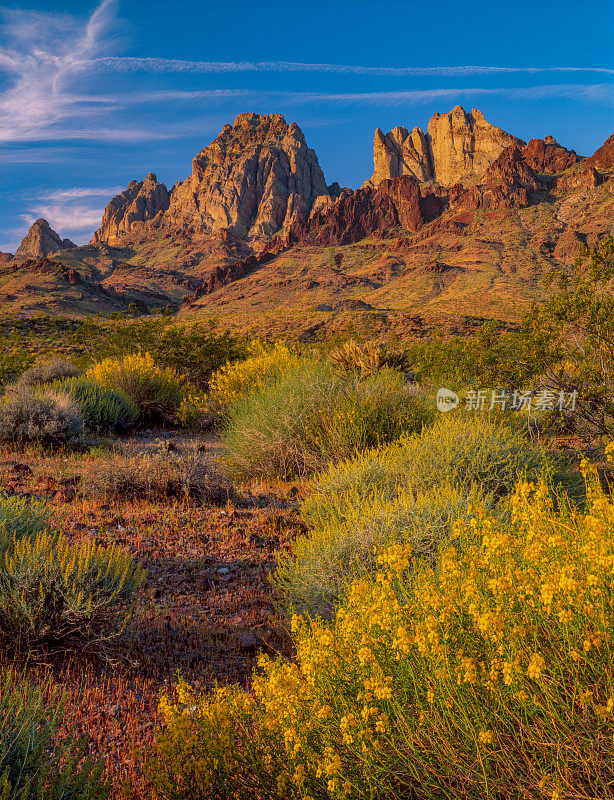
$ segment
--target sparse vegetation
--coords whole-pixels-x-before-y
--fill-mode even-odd
[[[62,697],[55,691],[45,693],[14,672],[4,670],[0,683],[0,794],[6,800],[101,800],[108,797],[111,787],[102,780],[102,762],[97,763],[90,757],[86,757],[82,747],[58,735],[64,710]]]
[[[20,443],[37,441],[56,444],[69,442],[79,437],[83,430],[84,420],[77,405],[68,393],[44,389],[13,386],[7,389],[0,401],[0,441]]]
[[[87,370],[86,376],[106,388],[121,391],[134,405],[143,419],[152,422],[172,422],[180,407],[186,388],[185,382],[171,367],[159,367],[149,353],[136,353],[120,359],[112,358],[105,359]]]
[[[24,717],[23,729],[43,766],[26,789],[0,761],[0,787],[7,798],[103,797],[107,791],[87,753],[102,754],[114,797],[283,799],[520,798],[608,797],[612,782],[614,684],[610,653],[614,512],[608,486],[614,473],[597,441],[569,437],[610,431],[611,245],[605,243],[569,276],[557,273],[552,298],[532,311],[517,331],[489,322],[471,336],[409,343],[400,332],[393,347],[366,311],[350,335],[319,329],[300,343],[268,343],[200,326],[177,326],[170,310],[164,315],[31,323],[31,353],[14,345],[1,358],[0,436],[7,445],[0,471],[0,635],[4,648],[0,671],[21,666],[38,696],[56,717],[42,750]],[[578,418],[543,414],[536,420],[500,411],[435,413],[432,393],[443,384],[465,396],[468,388],[583,389]],[[588,445],[600,479],[586,463],[554,452]],[[67,691],[67,713],[52,688],[60,674]],[[87,737],[82,749],[68,742],[73,730]],[[178,671],[187,678],[169,691],[169,677]],[[154,710],[163,688],[161,728]]]

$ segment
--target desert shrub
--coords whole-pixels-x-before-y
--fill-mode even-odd
[[[418,343],[410,348],[422,377],[434,385],[446,385],[455,390],[471,385],[483,387],[503,387],[550,394],[554,408],[541,415],[541,422],[556,429],[592,435],[609,435],[614,428],[614,299],[612,295],[612,282],[614,278],[614,238],[606,237],[594,248],[581,255],[572,269],[556,269],[546,276],[546,299],[533,305],[525,315],[518,331],[507,331],[499,324],[489,320],[473,337]],[[577,395],[573,408],[557,407],[557,399],[561,393]]]
[[[227,362],[246,357],[249,353],[248,342],[243,336],[226,331],[218,332],[211,325],[196,323],[188,327],[176,324],[174,319],[157,316],[134,319],[111,319],[107,317],[102,324],[97,320],[86,320],[74,335],[74,343],[88,341],[88,349],[98,361],[111,357],[115,358],[139,351],[150,353],[155,363],[162,367],[168,367],[182,374],[188,381],[201,390],[205,389],[212,374]]]
[[[181,403],[186,387],[185,381],[171,368],[158,366],[149,353],[136,353],[120,359],[108,358],[93,366],[87,372],[85,376],[106,388],[118,390],[124,393],[137,408],[142,419],[150,421],[173,421]]]
[[[12,641],[21,640],[36,642],[44,640],[60,640],[76,634],[82,637],[109,636],[122,629],[130,614],[135,595],[144,582],[145,573],[131,558],[114,545],[106,548],[96,545],[94,541],[74,545],[61,535],[46,530],[13,541],[12,546],[6,547],[0,562],[0,631]]]
[[[248,797],[358,799],[526,797],[609,797],[614,780],[614,680],[611,644],[614,627],[614,503],[592,483],[588,510],[572,506],[555,510],[547,485],[520,484],[510,502],[510,520],[492,516],[484,508],[458,527],[459,549],[447,548],[433,568],[423,561],[412,566],[413,547],[397,543],[381,551],[377,579],[356,581],[332,623],[294,618],[295,659],[261,657],[251,693],[225,688],[200,696],[181,684],[178,705],[163,697],[161,708],[169,727],[160,732],[148,773],[165,798],[207,798]]]
[[[351,338],[339,347],[330,352],[329,357],[332,362],[348,370],[360,373],[362,375],[370,375],[386,367],[395,369],[413,378],[413,362],[408,351],[388,351],[384,344],[373,342],[367,342],[361,345]]]
[[[321,468],[330,461],[337,461],[365,448],[381,445],[396,438],[405,431],[420,430],[430,417],[419,397],[406,386],[400,373],[387,369],[363,381],[335,370],[328,364],[313,359],[294,357],[266,382],[249,393],[231,408],[223,439],[227,460],[237,474],[268,476],[275,475],[285,478],[307,474]]]
[[[171,368],[184,375],[189,382],[202,390],[206,388],[213,374],[226,363],[247,357],[249,353],[248,341],[242,336],[226,331],[219,333],[206,326],[197,323],[188,328],[174,324],[168,325],[153,344],[151,351],[154,358],[158,363]]]
[[[47,384],[53,381],[65,378],[74,377],[80,375],[80,370],[71,362],[60,359],[54,359],[49,362],[35,364],[22,373],[16,381],[17,385],[24,388]]]
[[[22,343],[12,345],[10,336],[4,339],[5,346],[0,353],[0,386],[4,385],[14,380],[28,368],[32,365],[35,359],[33,355],[26,350]]]
[[[91,430],[97,432],[116,432],[130,428],[135,424],[138,417],[138,410],[134,404],[121,390],[107,388],[95,381],[84,376],[65,380],[58,384],[58,390],[69,394],[77,404],[83,416],[86,426]]]
[[[101,494],[109,498],[142,498],[152,500],[194,497],[213,504],[223,504],[235,497],[234,489],[227,479],[222,476],[212,463],[201,455],[195,447],[182,451],[171,451],[161,448],[145,451],[124,445],[99,455],[87,467],[82,477],[81,489],[86,495]]]
[[[215,425],[218,420],[218,415],[212,408],[207,394],[196,390],[188,390],[182,399],[177,414],[177,420],[182,428],[196,432],[200,432],[209,430]]]
[[[102,779],[102,763],[97,764],[90,758],[85,758],[83,747],[60,737],[59,731],[64,711],[62,698],[56,691],[43,692],[32,686],[24,679],[6,670],[0,680],[0,796],[6,800],[94,800],[109,797],[109,788]]]
[[[313,479],[303,507],[303,515],[308,522],[325,526],[330,520],[345,520],[367,495],[383,500],[392,499],[403,489],[426,490],[443,483],[459,488],[468,488],[474,484],[479,485],[486,496],[502,496],[510,492],[522,473],[533,479],[551,466],[551,461],[542,447],[529,441],[521,430],[483,416],[458,415],[441,415],[434,425],[414,434],[406,434],[387,447],[366,452],[328,469]]]
[[[68,394],[51,390],[14,386],[9,388],[0,400],[0,441],[30,442],[37,441],[56,443],[68,442],[77,438],[83,431],[83,418],[76,403]]]
[[[410,489],[403,489],[391,501],[365,495],[344,521],[334,520],[324,526],[318,527],[294,541],[291,552],[279,555],[274,582],[282,598],[285,611],[330,618],[339,600],[355,578],[371,576],[376,570],[375,550],[394,543],[402,543],[412,548],[414,558],[426,558],[433,561],[442,543],[452,541],[454,522],[471,517],[473,508],[484,502],[477,487],[457,488],[444,484],[414,494]]]
[[[285,344],[278,343],[268,348],[263,343],[253,342],[249,344],[250,356],[244,359],[227,363],[212,375],[209,384],[208,395],[210,408],[220,413],[224,413],[253,390],[260,388],[278,375],[291,362],[296,363],[297,357]]]
[[[35,501],[29,502],[25,498],[0,496],[0,554],[2,554],[16,542],[25,537],[32,537],[49,526],[51,515],[50,511],[44,504]]]

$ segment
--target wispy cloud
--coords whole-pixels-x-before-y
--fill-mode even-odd
[[[15,9],[3,9],[0,33],[5,44],[0,47],[0,71],[5,75],[7,86],[0,94],[0,141],[8,142],[77,139],[138,140],[144,138],[144,131],[123,126],[100,125],[100,119],[117,100],[111,96],[83,93],[75,90],[76,85],[91,71],[85,65],[109,51],[109,33],[114,23],[117,0],[102,0],[91,15],[83,22],[67,15]],[[150,131],[147,138],[156,138],[156,134]]]
[[[112,186],[108,187],[73,187],[42,192],[32,202],[26,212],[19,216],[24,224],[24,229],[30,226],[39,218],[45,218],[53,229],[57,231],[61,236],[70,238],[79,243],[83,243],[90,238],[91,232],[99,226],[107,202],[115,195],[122,191],[125,187]]]
[[[503,96],[513,99],[540,99],[548,97],[555,97],[609,104],[614,102],[614,84],[601,83],[597,84],[547,84],[528,87],[496,87],[488,88],[476,86],[415,90],[358,92],[329,92],[226,89],[222,90],[162,91],[139,92],[122,97],[122,103],[127,104],[199,101],[204,104],[212,104],[232,99],[248,99],[252,102],[277,102],[294,105],[324,103],[349,104],[354,103],[388,105],[419,104],[439,99],[458,98],[465,96]]]
[[[372,103],[383,105],[419,104],[443,98],[452,98],[466,96],[498,95],[513,99],[540,99],[548,97],[562,97],[570,99],[614,105],[614,84],[603,84],[548,84],[529,87],[503,87],[487,88],[475,86],[471,87],[456,87],[422,90],[332,93],[296,92],[284,93],[284,99],[289,102],[302,103],[306,102],[359,103]]]
[[[59,189],[40,194],[38,199],[53,201],[69,201],[78,199],[100,197],[105,198],[109,198],[121,192],[126,187],[116,186],[110,187],[76,187],[64,189]]]
[[[90,65],[96,69],[123,72],[182,73],[241,73],[248,72],[327,73],[390,77],[419,77],[438,76],[445,77],[496,74],[523,73],[531,74],[551,72],[580,72],[614,74],[614,69],[598,67],[578,67],[572,66],[550,67],[514,67],[479,65],[442,66],[424,67],[414,66],[398,67],[353,65],[275,61],[250,62],[246,61],[234,62],[192,61],[176,59],[141,57],[104,57],[93,60]]]
[[[575,100],[604,104],[612,103],[612,86],[607,84],[572,84],[535,86],[526,88],[457,87],[406,91],[336,92],[282,91],[235,88],[183,91],[179,88],[148,91],[127,90],[119,94],[102,86],[100,72],[170,74],[280,73],[320,73],[382,77],[451,77],[561,74],[614,75],[614,68],[563,66],[558,67],[465,65],[424,67],[412,66],[398,67],[276,61],[190,61],[170,58],[126,57],[114,54],[121,43],[115,36],[117,0],[102,0],[88,18],[80,19],[65,14],[5,8],[1,13],[0,75],[4,78],[5,89],[0,90],[0,142],[70,141],[137,142],[193,135],[193,126],[165,121],[150,125],[126,120],[126,112],[138,105],[198,102],[204,106],[242,100],[253,104],[283,102],[289,105],[307,104],[354,103],[392,105],[420,103],[441,98],[488,95],[501,95],[516,99],[548,97],[556,95]],[[0,155],[0,161],[33,161],[37,158],[16,153],[13,160],[9,154]],[[83,91],[87,85],[96,85],[97,91]]]

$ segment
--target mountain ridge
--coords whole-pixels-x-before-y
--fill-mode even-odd
[[[525,142],[489,124],[476,108],[468,114],[459,105],[446,114],[435,115],[431,132],[416,138],[439,148],[438,174],[448,181],[421,180],[414,174],[388,175],[354,190],[327,184],[317,158],[296,123],[288,124],[281,115],[242,114],[194,158],[190,175],[169,190],[151,173],[111,199],[89,245],[0,262],[0,309],[7,313],[88,313],[123,309],[133,302],[142,312],[167,306],[188,319],[213,314],[231,327],[263,324],[307,330],[328,313],[324,328],[339,316],[379,318],[422,311],[470,315],[472,303],[484,318],[514,319],[526,304],[540,295],[540,276],[557,264],[571,262],[586,244],[614,231],[614,136],[587,159],[548,137]],[[70,272],[37,263],[48,256]],[[457,153],[442,173],[441,158],[453,150]],[[502,240],[497,247],[480,244],[484,237]],[[304,262],[298,272],[288,265],[298,259]],[[285,305],[284,296],[293,297],[294,311]],[[374,278],[368,265],[381,263]],[[374,152],[374,175],[379,155]]]

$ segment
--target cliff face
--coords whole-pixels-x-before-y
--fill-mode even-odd
[[[31,227],[22,241],[15,254],[15,259],[41,259],[59,251],[77,247],[73,242],[68,239],[63,239],[51,228],[46,220],[42,218],[36,221]]]
[[[487,122],[479,109],[473,109],[469,115],[458,104],[451,112],[444,114],[434,114],[428,125],[428,138],[432,154],[434,176],[436,180],[445,185],[452,185],[470,176],[482,176],[490,165],[497,159],[505,147],[512,145],[523,146],[524,142]]]
[[[377,187],[366,186],[346,195],[341,196],[335,203],[320,211],[314,212],[305,224],[295,223],[290,230],[289,241],[301,241],[328,246],[353,243],[377,231],[398,226],[408,230],[415,231],[421,227],[425,219],[419,183],[415,177],[406,175],[394,179],[381,181]]]
[[[428,143],[425,135],[419,127],[414,128],[410,134],[405,127],[396,127],[386,135],[378,128],[375,133],[374,142],[374,172],[370,182],[376,186],[381,180],[395,178],[404,175],[414,176],[421,181],[427,181],[433,179],[433,171]]]
[[[384,179],[405,175],[413,175],[421,181],[436,180],[446,186],[451,186],[468,177],[481,177],[506,147],[512,145],[523,146],[524,142],[487,122],[479,109],[473,109],[468,115],[459,104],[451,112],[434,115],[429,122],[426,136],[418,126],[409,133],[406,128],[398,127],[385,135],[378,128],[374,141],[374,172],[370,182],[375,185]]]
[[[174,226],[189,229],[198,228],[208,233],[228,228],[238,237],[250,240],[266,238],[296,222],[305,222],[317,199],[330,196],[315,152],[307,146],[301,129],[295,124],[288,125],[281,114],[265,115],[246,113],[238,116],[233,125],[226,125],[218,137],[193,158],[191,175],[173,189],[169,208],[165,215],[165,221]]]
[[[601,147],[597,149],[593,155],[589,158],[587,162],[590,167],[606,171],[614,168],[614,134],[612,134],[604,143]]]
[[[158,182],[155,173],[149,173],[143,181],[132,180],[123,192],[113,198],[106,207],[100,227],[95,233],[92,239],[92,244],[105,243],[109,245],[115,244],[119,237],[132,229],[135,222],[146,222],[154,218],[158,213],[166,211],[169,206],[169,192],[164,184]]]

